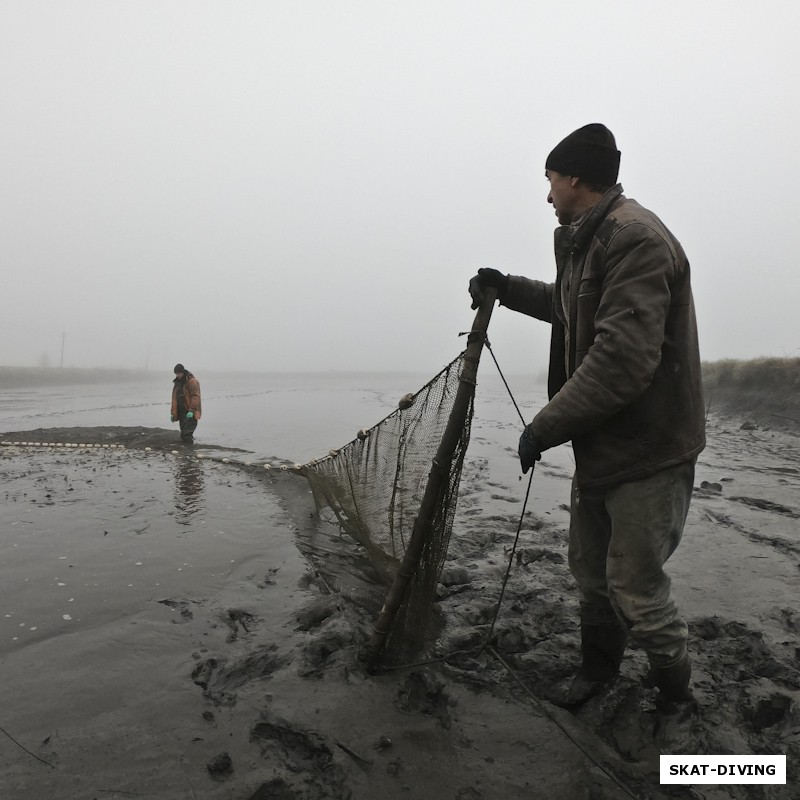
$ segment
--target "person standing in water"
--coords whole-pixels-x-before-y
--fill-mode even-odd
[[[178,363],[174,368],[175,377],[173,383],[170,422],[178,421],[180,426],[180,433],[182,441],[186,443],[193,443],[193,435],[201,416],[201,394],[199,381],[192,373],[185,369],[184,364]]]

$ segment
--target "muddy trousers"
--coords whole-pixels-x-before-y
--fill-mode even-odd
[[[581,620],[584,625],[617,627],[621,623],[632,639],[644,649],[654,667],[669,667],[681,661],[686,653],[687,627],[670,596],[670,580],[662,568],[681,540],[693,487],[695,463],[691,461],[667,468],[649,477],[601,489],[579,489],[573,479],[569,544],[569,565],[581,591]]]
[[[193,441],[193,435],[198,423],[196,418],[186,419],[185,413],[182,413],[179,419],[181,438],[184,442],[189,442]]]

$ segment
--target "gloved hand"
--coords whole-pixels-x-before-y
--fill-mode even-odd
[[[469,292],[472,298],[472,302],[471,309],[476,309],[482,304],[483,298],[483,290],[488,287],[496,288],[499,300],[503,300],[508,288],[508,284],[509,276],[493,268],[480,268],[477,274],[469,281]]]
[[[529,469],[533,469],[536,461],[541,460],[541,448],[536,438],[531,429],[531,424],[524,429],[519,441],[518,452],[523,474],[527,473]]]
[[[186,419],[192,419],[194,418],[194,414],[192,411],[188,411],[186,415]]]
[[[174,423],[176,420],[176,418],[172,415],[170,415],[170,422]]]

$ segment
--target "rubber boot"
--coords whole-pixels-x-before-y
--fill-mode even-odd
[[[659,690],[659,694],[656,702],[659,709],[668,712],[674,707],[679,708],[682,704],[695,700],[689,687],[691,675],[691,665],[687,652],[679,662],[668,667],[661,667],[653,666],[651,672],[654,683]]]
[[[655,731],[655,740],[659,747],[664,751],[676,754],[685,754],[694,752],[691,737],[692,721],[698,714],[698,707],[690,688],[691,664],[687,653],[678,663],[669,667],[653,667],[651,675],[660,693],[656,699],[657,720]]]
[[[574,678],[563,699],[557,704],[567,708],[578,707],[599,693],[617,677],[625,650],[628,635],[621,625],[595,625],[581,623],[581,634],[582,665]]]

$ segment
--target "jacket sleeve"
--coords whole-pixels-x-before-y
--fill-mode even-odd
[[[552,315],[554,284],[530,279],[520,276],[509,275],[508,287],[501,304],[513,310],[544,321],[552,322]]]
[[[594,339],[578,367],[552,399],[533,420],[533,432],[545,448],[555,446],[595,429],[611,416],[641,396],[649,386],[660,362],[666,322],[671,300],[671,287],[678,257],[674,248],[662,235],[643,223],[631,223],[619,230],[609,243],[606,255],[605,273],[599,290],[601,295],[594,321]]]
[[[187,408],[193,412],[198,421],[201,417],[201,397],[199,381],[193,378],[187,382],[186,388],[187,400]]]
[[[172,393],[171,398],[171,416],[176,419],[178,415],[178,409],[176,389],[175,385],[173,385]]]

